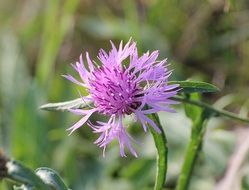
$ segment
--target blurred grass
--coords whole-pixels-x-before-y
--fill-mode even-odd
[[[39,106],[47,102],[68,100],[78,98],[78,87],[63,79],[61,75],[73,71],[69,65],[78,59],[79,54],[88,50],[94,58],[99,48],[109,49],[109,39],[115,42],[132,38],[137,42],[141,52],[149,50],[159,49],[161,58],[167,57],[174,72],[171,78],[182,80],[194,77],[213,83],[221,89],[221,93],[213,95],[205,95],[204,99],[209,102],[213,101],[227,94],[235,93],[236,98],[229,103],[229,109],[238,112],[247,99],[249,92],[249,61],[249,35],[248,31],[249,21],[249,6],[247,0],[235,1],[197,1],[191,0],[181,1],[159,0],[120,1],[114,0],[97,1],[83,0],[40,0],[8,1],[0,0],[0,145],[7,153],[31,167],[46,166],[51,167],[59,171],[72,189],[138,189],[152,189],[155,167],[155,150],[150,134],[144,135],[136,124],[132,131],[140,143],[136,147],[140,155],[139,160],[129,157],[125,159],[119,157],[117,144],[111,145],[107,152],[106,158],[102,158],[102,152],[91,143],[96,138],[87,127],[83,127],[76,133],[68,137],[65,129],[76,122],[78,118],[68,113],[49,113],[38,110]],[[211,189],[224,172],[226,164],[235,144],[234,123],[216,117],[209,122],[207,138],[204,147],[203,154],[190,189]],[[177,178],[186,144],[188,140],[190,122],[179,106],[177,114],[161,114],[161,120],[165,127],[169,141],[169,170],[167,188],[173,188]],[[6,190],[11,188],[1,182],[0,189]],[[244,177],[244,185],[248,178]]]
[[[37,79],[41,85],[48,86],[50,81],[52,77],[55,61],[59,50],[62,43],[65,37],[68,32],[73,26],[74,21],[73,20],[73,15],[78,5],[79,0],[69,0],[65,1],[61,6],[61,0],[55,0],[51,1],[47,1],[46,4],[44,14],[44,19],[42,39],[40,50],[37,60],[38,62],[36,71]]]

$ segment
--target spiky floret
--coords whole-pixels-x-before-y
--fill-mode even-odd
[[[177,94],[178,89],[178,85],[168,85],[168,79],[171,73],[167,68],[167,60],[157,61],[159,55],[159,51],[148,52],[139,57],[137,52],[136,43],[130,40],[124,47],[121,41],[118,50],[111,41],[112,49],[107,53],[101,49],[98,56],[100,63],[97,67],[90,58],[86,51],[86,57],[88,68],[87,70],[85,66],[81,54],[79,61],[73,67],[79,74],[82,81],[79,81],[70,75],[64,75],[67,79],[75,83],[88,89],[89,95],[81,98],[83,102],[86,99],[93,102],[94,106],[87,109],[70,109],[70,111],[78,115],[83,115],[82,119],[68,129],[71,133],[87,122],[92,129],[94,133],[100,133],[100,137],[94,142],[100,147],[104,149],[103,154],[108,144],[116,138],[119,143],[121,156],[126,156],[124,148],[127,147],[132,154],[137,157],[137,154],[131,144],[130,137],[123,123],[123,118],[127,115],[133,114],[136,120],[142,124],[144,131],[147,131],[148,124],[160,133],[159,127],[146,115],[161,111],[174,112],[168,105],[177,103],[169,98]],[[94,124],[87,120],[95,112],[111,117],[107,123],[98,121]],[[126,61],[128,64],[123,63]]]

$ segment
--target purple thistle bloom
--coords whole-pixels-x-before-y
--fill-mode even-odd
[[[130,40],[123,48],[122,41],[117,49],[111,41],[112,48],[107,54],[102,48],[99,52],[98,58],[101,63],[99,66],[91,60],[88,53],[86,53],[86,58],[88,65],[88,69],[85,68],[81,54],[79,61],[73,67],[79,74],[82,81],[79,81],[70,75],[64,76],[69,80],[88,89],[89,95],[82,98],[82,101],[88,101],[93,102],[94,106],[87,109],[70,109],[70,111],[78,115],[83,115],[82,119],[68,129],[71,133],[86,123],[91,127],[94,133],[100,133],[99,137],[95,142],[99,147],[103,148],[103,156],[107,145],[115,139],[118,140],[120,147],[120,155],[125,157],[125,146],[136,157],[138,156],[131,143],[131,138],[127,132],[123,122],[124,116],[134,114],[136,121],[140,122],[146,133],[148,125],[152,127],[160,134],[160,130],[154,122],[147,115],[161,111],[174,112],[168,105],[177,103],[169,99],[177,93],[178,89],[176,84],[172,85],[167,84],[171,71],[167,71],[167,60],[157,61],[159,51],[148,52],[139,57],[137,50],[136,43]],[[95,112],[111,117],[107,123],[99,121],[94,124],[87,120]],[[123,63],[125,59],[127,63]]]

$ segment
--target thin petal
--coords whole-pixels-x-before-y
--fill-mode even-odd
[[[70,131],[69,135],[70,135],[76,130],[82,126],[89,118],[96,110],[97,109],[91,109],[93,110],[88,110],[89,112],[82,118],[76,123],[74,125],[67,129],[67,131]]]
[[[90,53],[86,52],[86,56],[89,68],[92,73],[94,69],[94,68],[93,64],[89,56],[89,54]]]
[[[81,86],[86,86],[84,83],[80,82],[77,80],[72,76],[68,74],[66,75],[61,75],[64,77],[68,80],[72,82]]]
[[[89,112],[89,110],[77,109],[69,109],[67,110],[75,114],[76,115],[87,115]]]
[[[158,133],[161,133],[161,131],[158,127],[154,122],[154,121],[149,118],[140,111],[136,111],[135,113],[137,117],[142,123],[147,122],[149,125],[150,123],[150,126],[154,128]]]

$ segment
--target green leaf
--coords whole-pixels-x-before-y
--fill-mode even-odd
[[[43,182],[49,186],[54,190],[68,190],[68,189],[57,172],[50,168],[45,167],[41,167],[36,170],[36,174],[43,180]]]
[[[201,93],[212,92],[216,92],[220,91],[220,89],[212,84],[206,83],[207,82],[193,81],[169,81],[168,84],[179,84],[182,89],[181,92],[190,93],[196,93],[194,92]]]
[[[87,100],[83,100],[82,98],[80,98],[73,100],[69,101],[54,103],[50,103],[40,106],[40,109],[50,111],[65,111],[69,109],[78,108],[86,107],[87,105],[91,104],[91,101]]]

